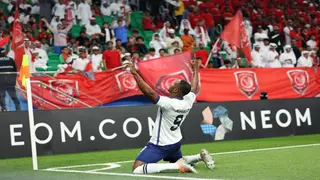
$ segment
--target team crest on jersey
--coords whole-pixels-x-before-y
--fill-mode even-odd
[[[124,72],[119,73],[115,75],[116,80],[118,85],[118,87],[120,90],[120,92],[123,92],[131,90],[138,90],[136,81],[135,80],[133,76],[128,72],[124,71]]]
[[[64,103],[69,106],[77,102],[72,99],[79,96],[79,94],[78,81],[64,79],[60,79],[58,80],[49,80],[49,84],[51,88],[50,91],[51,96],[56,99]],[[52,89],[56,89],[58,91],[56,91]],[[59,93],[60,92],[62,93]]]
[[[255,72],[249,71],[238,71],[234,73],[235,79],[236,77],[236,82],[237,86],[241,93],[242,93],[248,97],[249,99],[257,92],[258,88],[258,81]]]
[[[306,91],[308,89],[309,83],[309,77],[308,73],[304,70],[291,70],[286,72],[289,78],[291,81],[291,85],[294,91],[299,94],[303,95]]]
[[[155,87],[155,88],[160,94],[165,95],[169,95],[169,94],[168,90],[171,85],[177,80],[185,80],[189,82],[189,77],[186,71],[184,70],[183,70],[176,72],[161,76],[156,82]]]

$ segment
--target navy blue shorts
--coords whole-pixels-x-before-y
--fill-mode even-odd
[[[156,163],[162,160],[167,161],[171,162],[169,163],[174,163],[181,158],[182,158],[182,154],[180,149],[182,144],[181,141],[175,144],[165,146],[161,146],[155,145],[149,142],[145,147],[139,154],[136,159],[145,163]]]

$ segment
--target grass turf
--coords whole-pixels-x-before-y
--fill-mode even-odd
[[[216,162],[216,169],[212,170],[206,169],[202,163],[196,164],[196,168],[200,173],[196,174],[166,173],[155,175],[157,176],[186,177],[224,179],[314,179],[320,179],[320,146],[313,146],[311,147],[305,147],[264,151],[260,151],[244,153],[226,154],[215,155],[214,159]],[[113,175],[58,172],[40,171],[32,171],[31,158],[14,159],[0,160],[0,180],[73,180],[77,180],[81,179],[92,180],[113,179],[117,180],[146,179],[155,179],[151,177],[146,178],[142,177],[115,176]],[[310,135],[308,136],[299,136],[250,140],[218,142],[202,144],[184,145],[182,149],[184,155],[197,154],[201,148],[206,148],[212,153],[225,152],[243,150],[289,146],[320,143],[320,135]],[[62,166],[67,166],[87,164],[103,163],[133,160],[141,149],[134,149],[130,150],[110,151],[87,153],[38,157],[39,168],[43,169]],[[118,168],[102,171],[100,172],[131,173],[131,169],[132,163],[124,163]],[[67,170],[86,171],[105,167],[100,165],[91,167],[71,168]]]

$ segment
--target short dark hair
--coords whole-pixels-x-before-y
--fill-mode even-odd
[[[231,64],[231,61],[227,59],[227,60],[224,61],[224,64]]]
[[[149,52],[155,52],[156,51],[155,48],[149,48]]]
[[[159,50],[159,52],[164,51],[165,53],[166,50],[162,48],[162,49]]]
[[[112,41],[108,41],[107,44],[107,45],[112,44],[113,46],[113,42]]]
[[[136,42],[137,41],[141,39],[143,42],[144,40],[144,38],[140,36],[136,38]]]
[[[190,93],[191,89],[191,85],[186,81],[185,80],[181,80],[179,84],[179,88],[181,95],[185,96],[186,95],[189,93]]]
[[[116,42],[121,41],[122,43],[122,40],[120,39],[116,39]]]

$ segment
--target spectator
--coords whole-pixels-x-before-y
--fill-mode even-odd
[[[112,41],[108,41],[110,42],[107,42],[107,48],[109,48],[105,51],[104,52],[102,58],[105,69],[112,69],[121,66],[121,59],[120,52],[118,50],[114,49],[114,45]]]
[[[0,29],[4,29],[2,30],[6,29],[6,22],[5,18],[3,14],[1,14],[0,17]]]
[[[164,57],[167,56],[165,49],[160,49],[159,51],[159,55],[160,57]]]
[[[37,40],[41,41],[39,40],[44,39],[46,39],[44,40],[49,42],[51,38],[51,36],[49,32],[48,31],[46,26],[44,26],[40,29],[42,30],[38,33],[37,38]]]
[[[312,59],[309,58],[310,52],[308,51],[302,51],[301,56],[298,60],[297,67],[312,67],[313,65]]]
[[[134,38],[132,37],[128,37],[128,42],[127,46],[128,44],[127,51],[131,54],[136,51],[136,43]]]
[[[265,37],[266,34],[262,28],[262,26],[258,26],[257,31],[254,35],[254,41],[257,42],[259,38],[264,37]]]
[[[139,36],[139,31],[137,29],[133,29],[132,32],[132,36],[130,36],[134,39],[137,39],[140,35]]]
[[[313,50],[317,50],[318,48],[317,49],[318,45],[318,44],[316,40],[316,36],[315,35],[311,35],[310,40],[308,40],[306,44],[308,45],[306,46],[308,46]]]
[[[0,79],[0,107],[2,112],[7,111],[5,99],[6,93],[7,92],[13,101],[16,107],[16,110],[20,110],[20,104],[16,94],[16,87],[15,89],[17,76],[16,74],[1,74]],[[12,57],[5,56],[5,49],[1,48],[0,49],[0,72],[11,72],[16,73],[17,71],[16,67],[15,62]]]
[[[176,19],[177,19],[179,25],[181,23],[183,14],[185,10],[184,3],[183,4],[182,0],[175,0],[178,2],[178,6],[175,7],[175,13],[174,11],[175,15]]]
[[[142,19],[142,26],[144,30],[148,30],[152,31],[156,30],[154,28],[153,19],[150,15],[150,12],[148,11],[146,11],[145,15]]]
[[[87,0],[81,0],[81,2],[78,6],[78,14],[77,18],[81,20],[80,23],[81,25],[85,25],[89,24],[89,21],[92,16],[92,13],[90,5],[85,1]]]
[[[184,35],[181,36],[181,39],[183,43],[183,47],[182,50],[183,52],[187,51],[191,51],[190,52],[194,49],[193,48],[196,44],[195,40],[194,40],[192,35],[189,34],[189,29],[184,29]]]
[[[20,14],[20,20],[22,24],[27,24],[29,22],[31,13],[31,7],[28,7],[25,11],[25,13]]]
[[[117,39],[116,42],[116,47],[115,45],[116,50],[120,51],[121,55],[122,54],[126,53],[126,49],[122,46],[122,41],[119,39]]]
[[[19,10],[20,9],[25,13],[27,10],[28,9],[30,8],[30,13],[31,11],[32,6],[30,4],[29,6],[28,0],[22,0],[22,2],[19,6]]]
[[[224,65],[221,66],[220,69],[232,69],[231,61],[227,59],[227,60],[224,61]]]
[[[72,27],[72,23],[71,23],[64,29],[63,30],[62,24],[58,24],[57,27],[57,29],[54,28],[49,25],[46,19],[43,19],[43,20],[46,24],[46,25],[51,31],[54,35],[54,41],[55,51],[57,54],[61,54],[61,48],[65,46],[67,46],[67,34],[71,28]]]
[[[209,37],[213,37],[214,33],[214,25],[213,16],[211,12],[210,13],[208,8],[205,8],[205,12],[201,14],[202,18],[204,18],[205,24],[205,29],[206,27],[209,35]]]
[[[169,30],[171,26],[171,23],[168,21],[164,23],[164,27],[160,30],[159,34],[161,38],[165,41],[166,41],[166,40],[169,36]]]
[[[140,56],[139,52],[133,52],[131,55],[131,62],[134,63],[138,63],[142,61],[140,57]]]
[[[185,19],[184,19],[181,21],[179,34],[182,35],[184,35],[184,30],[187,29],[189,30],[188,33],[189,34],[193,36],[195,35],[194,29],[192,28],[190,23],[189,20]]]
[[[154,20],[154,24],[156,27],[156,29],[162,29],[164,25],[164,22],[159,14],[157,14]]]
[[[195,51],[194,55],[197,57],[201,58],[201,63],[200,67],[205,68],[206,64],[207,61],[209,56],[208,51],[207,52],[204,48],[204,44],[202,43],[199,44],[199,49],[196,51]]]
[[[203,43],[206,48],[211,40],[208,34],[208,32],[206,28],[204,22],[205,24],[204,20],[200,20],[198,23],[197,27],[195,28],[195,32],[196,42],[198,46],[201,43]]]
[[[284,48],[284,52],[281,54],[279,59],[282,65],[282,67],[287,68],[293,68],[297,62],[294,52],[293,53],[291,45],[286,45]]]
[[[176,36],[175,35],[175,30],[173,29],[169,29],[169,39],[168,37],[165,41],[167,45],[169,54],[172,55],[174,54],[175,49],[181,49],[183,46],[183,44],[180,38]]]
[[[122,58],[122,65],[123,65],[127,64],[131,62],[131,54],[129,53],[125,53],[124,55],[123,53],[121,60]],[[129,68],[128,70],[130,70]]]
[[[252,67],[256,68],[260,68],[264,67],[264,65],[262,59],[262,54],[260,52],[260,45],[256,43],[253,46],[254,49],[253,50],[251,53],[252,59]]]
[[[182,17],[182,19],[188,19],[189,14],[192,10],[190,5],[187,5],[187,6],[184,11]]]
[[[159,55],[159,50],[167,47],[166,43],[163,41],[158,33],[155,33],[153,36],[152,40],[149,45],[150,45],[150,47],[155,49],[157,55]]]
[[[281,35],[279,31],[279,30],[278,26],[274,26],[273,29],[273,31],[269,33],[269,36],[268,34],[270,41],[270,43],[274,43],[278,45],[278,49],[277,50],[278,52],[282,51],[281,47],[282,45],[283,39],[282,41]]]
[[[123,17],[130,16],[131,12],[131,9],[127,2],[127,0],[122,0],[122,5],[120,2],[120,11],[118,13],[118,17]]]
[[[81,31],[80,34],[80,36],[76,38],[77,46],[84,46],[86,40],[89,41],[89,39],[84,31]]]
[[[282,67],[280,62],[279,59],[279,55],[277,51],[276,52],[277,45],[273,43],[270,43],[269,51],[265,54],[264,59],[264,60],[266,64],[266,66],[264,67],[271,68],[280,68]]]
[[[69,42],[68,46],[69,48],[72,52],[76,52],[77,50],[77,41],[75,37],[71,36]]]
[[[111,16],[111,10],[110,5],[108,1],[101,1],[100,12],[101,12],[103,16]]]
[[[60,18],[61,17],[57,16],[53,18],[52,19],[50,23],[50,26],[54,28],[55,29],[56,29],[58,24],[62,22],[60,22]]]
[[[92,49],[92,53],[93,52],[89,58],[89,61],[90,59],[92,64],[93,70],[94,72],[98,72],[102,71],[102,55],[100,51],[100,48],[98,46],[94,46]]]
[[[223,16],[224,25],[226,26],[230,21],[233,17],[234,16],[232,11],[230,7],[228,6],[227,6],[224,11],[222,10],[223,13],[224,12],[222,16]]]
[[[70,0],[67,0],[67,5],[66,9],[68,10],[69,8],[71,11],[71,19],[68,20],[72,20],[73,24],[77,24],[76,18],[77,16],[77,5],[74,1]]]
[[[87,30],[86,33],[87,31],[87,35],[92,36],[90,37],[94,38],[98,37],[101,33],[101,29],[99,25],[97,24],[96,23],[96,19],[93,17],[91,17],[90,20],[90,24],[88,24],[85,26]]]
[[[156,52],[155,48],[151,48],[150,47],[149,52],[144,58],[144,60],[150,60],[160,58],[160,56],[156,54]]]
[[[61,64],[65,64],[67,60],[69,57],[69,51],[68,47],[63,47],[61,51],[61,53],[59,57],[60,63]]]
[[[127,49],[127,44],[128,38],[127,34],[128,26],[130,23],[130,15],[131,17],[130,13],[129,15],[126,22],[125,22],[121,19],[120,18],[117,22],[117,24],[114,28],[115,36],[116,39],[120,39],[122,42],[123,43],[122,46]]]
[[[317,56],[316,51],[311,51],[309,57],[311,60],[314,66],[318,66],[319,65],[318,61],[318,57]]]
[[[193,7],[192,10],[193,11],[189,13],[188,18],[188,19],[190,23],[192,28],[194,28],[198,25],[197,24],[201,18],[200,12],[198,11],[197,7]]]
[[[301,56],[301,52],[300,49],[296,44],[296,40],[293,39],[291,42],[293,52],[294,52],[296,59],[297,59]]]
[[[178,54],[181,53],[181,50],[178,48],[174,50],[174,54]]]
[[[34,44],[35,48],[33,52],[32,52],[35,56],[35,60],[34,64],[35,68],[41,68],[46,70],[48,68],[47,63],[48,59],[48,55],[47,55],[46,51],[43,50],[42,47],[41,43],[38,41],[37,40]]]
[[[101,34],[100,39],[102,44],[105,45],[106,43],[106,42],[110,41],[114,41],[114,30],[110,28],[109,29],[109,25],[106,21],[103,25],[103,27],[101,31]]]
[[[302,48],[302,43],[303,39],[301,35],[301,28],[300,28],[297,26],[296,25],[293,29],[293,30],[290,31],[290,38],[296,40],[296,45],[300,48]]]
[[[90,60],[88,58],[87,53],[85,48],[79,48],[79,57],[74,60],[72,64],[72,68],[77,72],[78,72],[82,73],[86,71],[88,63],[89,64],[91,64]]]
[[[260,46],[260,53],[264,56],[269,50],[269,45],[270,43],[268,37],[265,35],[262,36],[263,41],[261,42],[260,40],[261,44],[259,44]]]
[[[57,17],[57,16],[61,19],[63,19],[65,16],[66,6],[63,2],[63,0],[59,0],[59,2],[55,4],[55,5],[52,10],[53,14],[53,15]]]
[[[41,38],[40,41],[42,45],[42,49],[48,54],[50,51],[50,46],[48,44],[46,39],[45,38]]]
[[[137,41],[136,46],[137,53],[138,51],[140,54],[144,54],[144,55],[148,53],[147,47],[146,47],[144,43],[144,39],[141,37],[139,37],[135,40]]]

